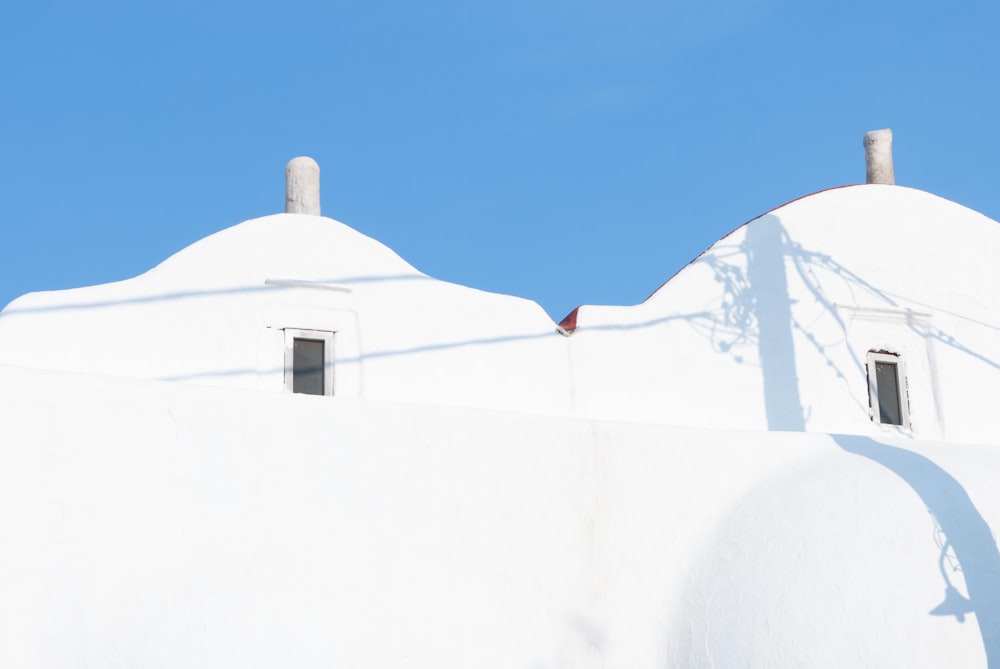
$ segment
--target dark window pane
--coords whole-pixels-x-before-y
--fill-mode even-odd
[[[325,343],[321,341],[295,338],[293,349],[293,392],[318,395],[324,395],[324,355]]]
[[[899,389],[897,367],[896,363],[880,362],[875,362],[876,370],[876,383],[879,407],[880,422],[885,424],[902,425],[901,400]]]

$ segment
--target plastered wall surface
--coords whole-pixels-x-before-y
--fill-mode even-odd
[[[998,518],[996,429],[988,420],[1000,391],[1000,282],[990,279],[1000,247],[996,222],[930,194],[894,186],[870,185],[819,192],[758,217],[712,246],[637,306],[582,306],[573,333],[563,333],[534,302],[442,282],[424,275],[383,245],[330,218],[289,214],[254,219],[203,239],[137,278],[101,286],[23,296],[0,312],[0,453],[0,666],[465,667],[1000,666],[1000,556],[993,533]],[[334,397],[293,396],[284,389],[285,328],[333,332]],[[904,429],[871,421],[866,366],[869,350],[899,355],[912,425]]]
[[[373,667],[982,666],[996,655],[998,553],[990,531],[1000,514],[994,483],[999,465],[995,447],[848,436],[688,429],[340,398],[316,397],[24,370],[1,366],[0,528],[6,548],[0,555],[0,665],[9,666]]]
[[[285,214],[247,221],[193,244],[142,276],[113,284],[24,296],[0,311],[0,362],[17,366],[282,392],[285,327],[335,332],[335,393],[340,396],[519,411],[541,414],[733,429],[808,431],[877,435],[900,432],[871,422],[865,361],[869,350],[885,350],[902,356],[912,426],[904,435],[924,439],[990,441],[995,430],[980,418],[1000,393],[999,282],[989,278],[1000,252],[1000,228],[995,221],[928,193],[896,186],[870,185],[827,190],[789,203],[751,221],[715,244],[637,306],[581,306],[572,335],[566,338],[536,303],[441,282],[421,273],[383,245],[330,218]]]

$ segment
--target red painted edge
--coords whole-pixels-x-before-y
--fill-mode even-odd
[[[577,318],[580,307],[578,306],[571,311],[566,317],[559,322],[559,326],[568,332],[573,332],[577,326]]]
[[[716,244],[740,229],[760,218],[802,199],[830,191],[855,187],[860,184],[847,184],[823,189],[800,196],[776,206],[738,226],[715,242],[678,270],[652,292],[646,299],[650,297],[662,288],[688,266],[693,263]],[[577,316],[582,305],[574,309],[559,322],[559,327],[572,334],[577,327]]]
[[[836,190],[856,187],[861,184],[847,184],[827,188],[797,197],[772,208],[742,224],[733,229],[708,247],[685,265],[679,269],[647,296],[646,301],[651,297],[685,269],[696,261],[716,244],[725,239],[740,229],[769,214],[800,200],[805,199],[823,193]]]

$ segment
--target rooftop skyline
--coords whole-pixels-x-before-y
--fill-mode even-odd
[[[156,8],[109,1],[83,7],[61,1],[8,7],[0,34],[7,105],[0,105],[0,187],[5,203],[0,250],[0,305],[28,291],[82,286],[134,277],[202,237],[245,220],[283,210],[283,166],[295,155],[311,155],[322,167],[323,213],[383,242],[423,272],[444,280],[537,300],[556,321],[579,304],[636,304],[718,238],[770,208],[810,192],[865,180],[863,133],[892,127],[897,183],[932,192],[999,219],[996,108],[999,54],[992,34],[1000,9],[980,1],[944,12],[929,3],[843,3],[803,7],[791,2],[573,3],[545,0],[469,6],[457,2],[341,4],[185,3]]]

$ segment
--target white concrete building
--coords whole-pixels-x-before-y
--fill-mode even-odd
[[[319,213],[318,167],[298,158],[289,167],[286,213],[247,221],[195,243],[139,277],[113,284],[23,296],[0,311],[0,532],[9,548],[0,555],[0,666],[389,667],[1000,666],[1000,556],[992,530],[1000,520],[997,430],[987,419],[1000,389],[1000,291],[991,260],[1000,256],[1000,226],[988,218],[928,193],[882,183],[825,190],[778,207],[721,239],[636,307],[583,306],[557,326],[536,303],[434,280],[379,243]]]

